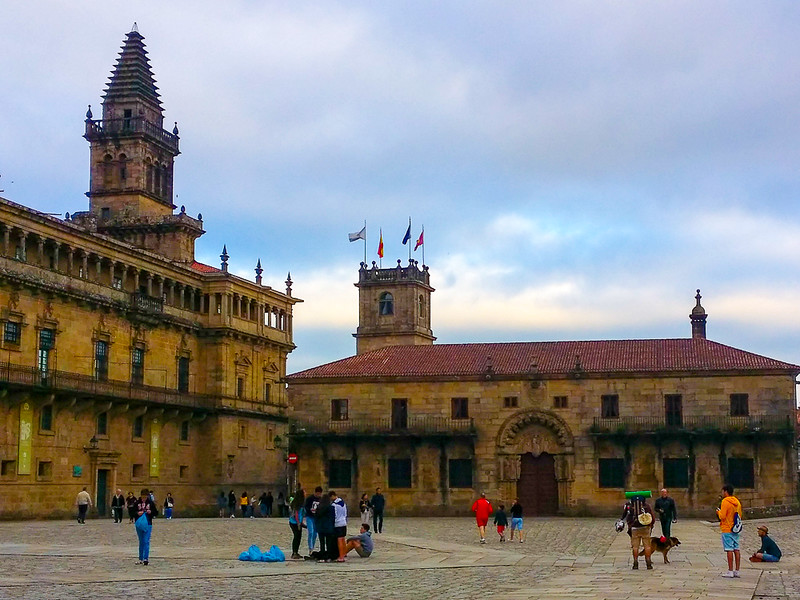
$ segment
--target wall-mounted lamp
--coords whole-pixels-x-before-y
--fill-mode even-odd
[[[87,452],[98,449],[98,442],[97,438],[93,435],[91,439],[89,441],[89,446],[84,446],[83,448],[84,452]]]

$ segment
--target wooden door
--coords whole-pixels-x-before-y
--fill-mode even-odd
[[[517,495],[524,510],[524,515],[532,516],[545,515],[555,515],[558,511],[558,485],[555,475],[555,464],[553,455],[544,453],[535,458],[532,453],[522,454],[520,477],[517,484]]]

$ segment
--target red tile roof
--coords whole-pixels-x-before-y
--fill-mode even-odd
[[[543,376],[563,375],[573,372],[578,359],[585,374],[708,371],[782,371],[788,373],[800,373],[800,366],[772,359],[705,339],[652,339],[637,340],[534,342],[455,344],[437,344],[426,346],[392,346],[315,367],[289,376],[293,380],[362,377],[401,377],[405,378],[450,377],[484,375],[489,364],[497,376],[530,375],[532,363]]]
[[[192,261],[191,268],[196,271],[203,273],[210,273],[221,272],[221,270],[211,266],[196,261]]]

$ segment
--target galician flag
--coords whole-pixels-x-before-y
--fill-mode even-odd
[[[377,253],[380,258],[384,258],[384,245],[382,235],[382,228],[380,231],[380,239],[378,248]]]
[[[424,245],[424,228],[423,228],[418,239],[414,248],[415,252],[420,246]]]
[[[366,225],[361,230],[355,233],[349,233],[348,235],[350,243],[359,240],[366,240]]]

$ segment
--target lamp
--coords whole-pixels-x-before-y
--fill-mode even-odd
[[[97,438],[93,435],[89,441],[89,446],[84,446],[83,448],[84,452],[87,452],[98,449],[98,442]]]

